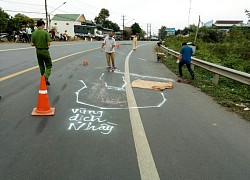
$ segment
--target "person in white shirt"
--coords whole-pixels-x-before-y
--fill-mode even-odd
[[[101,50],[102,52],[105,45],[105,52],[106,54],[107,66],[108,64],[107,68],[111,68],[110,59],[112,62],[112,67],[113,69],[117,68],[115,66],[115,57],[114,52],[115,52],[114,48],[116,45],[115,39],[113,38],[113,34],[112,32],[108,35],[110,36],[106,36],[103,42],[101,48]]]
[[[28,41],[31,42],[32,29],[29,27],[26,28],[26,33],[28,37]]]

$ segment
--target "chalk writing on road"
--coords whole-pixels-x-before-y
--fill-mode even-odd
[[[72,130],[79,131],[77,130],[91,131],[95,131],[99,132],[103,134],[110,134],[115,126],[117,126],[117,124],[109,122],[105,119],[102,119],[103,113],[103,111],[98,111],[88,110],[84,108],[74,108],[76,109],[72,109],[72,111],[73,115],[69,117],[70,124],[68,128],[68,130]]]

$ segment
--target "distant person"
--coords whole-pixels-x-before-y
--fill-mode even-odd
[[[102,52],[105,45],[105,49],[107,64],[108,65],[107,68],[109,69],[113,68],[114,69],[116,68],[115,63],[115,57],[114,52],[115,52],[114,48],[116,45],[115,39],[113,38],[113,34],[111,33],[109,33],[109,36],[106,36],[103,42],[101,48],[101,50]],[[112,62],[112,66],[111,68],[110,59]]]
[[[68,38],[67,31],[66,29],[64,33],[63,32],[64,40],[65,41],[67,41]]]
[[[48,80],[50,76],[52,67],[52,62],[49,51],[49,48],[51,40],[50,34],[45,30],[44,31],[45,23],[45,22],[41,20],[38,20],[37,23],[37,30],[32,33],[32,37],[31,42],[32,42],[32,46],[35,46],[36,50],[37,57],[38,61],[38,64],[40,68],[40,72],[42,76],[45,76],[46,84],[46,85],[50,85],[50,83]]]
[[[133,49],[134,51],[137,47],[138,34],[137,32],[133,39]]]
[[[22,36],[25,42],[29,42],[28,33],[27,35],[26,28],[24,26],[21,31]]]
[[[186,42],[183,42],[182,45],[182,47],[180,51],[180,55],[178,57],[177,64],[178,62],[179,71],[179,75],[182,79],[182,68],[185,63],[187,67],[189,72],[192,77],[193,81],[194,79],[194,73],[192,69],[191,68],[191,57],[193,53],[193,49],[192,48],[188,46]]]
[[[161,38],[157,43],[157,44],[160,48],[162,44],[162,42]]]
[[[26,33],[28,37],[28,41],[30,44],[31,41],[32,31],[33,30],[29,27],[26,28]]]
[[[49,32],[53,41],[55,41],[55,30],[53,29],[52,28]]]

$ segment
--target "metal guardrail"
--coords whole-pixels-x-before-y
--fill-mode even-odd
[[[219,75],[232,79],[245,84],[250,85],[250,74],[232,69],[215,64],[198,59],[199,58],[192,57],[191,65],[192,64],[198,66],[207,70],[214,73],[213,79],[213,83],[218,84],[219,79]],[[161,46],[162,50],[163,48],[167,53],[172,55],[178,57],[179,53],[168,48],[164,46]]]

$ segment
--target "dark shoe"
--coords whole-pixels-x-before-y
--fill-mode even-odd
[[[112,69],[116,69],[115,65],[114,67],[113,65]]]
[[[46,85],[50,85],[50,81],[49,83],[48,78],[45,78],[46,81]]]
[[[192,74],[192,80],[196,79],[195,78],[194,74],[193,76]]]

